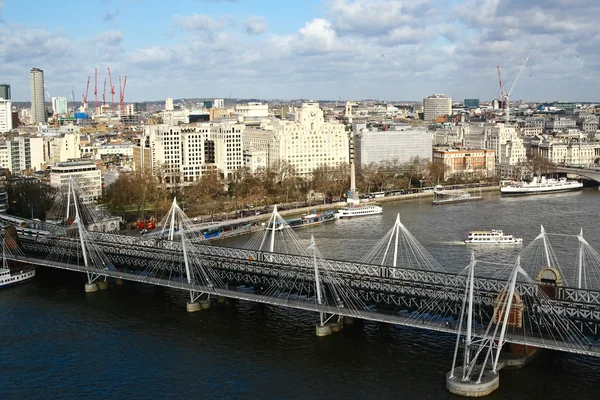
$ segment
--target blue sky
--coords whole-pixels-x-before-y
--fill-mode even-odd
[[[47,89],[51,96],[70,96],[73,85],[77,101],[81,99],[88,75],[92,77],[88,98],[93,101],[93,68],[99,68],[98,88],[101,94],[107,67],[111,68],[118,99],[118,75],[127,75],[126,101],[160,100],[170,96],[176,98],[199,97],[274,98],[418,100],[432,93],[444,93],[458,99],[471,98],[492,99],[498,95],[497,65],[501,66],[507,86],[511,86],[511,77],[530,51],[531,56],[511,97],[528,101],[561,100],[600,101],[595,89],[600,69],[600,27],[596,21],[600,15],[600,1],[570,0],[567,10],[564,1],[556,0],[358,0],[298,0],[294,1],[220,0],[90,0],[36,1],[36,7],[25,1],[0,0],[0,81],[11,84],[14,100],[29,100],[29,69],[35,66],[44,70]]]

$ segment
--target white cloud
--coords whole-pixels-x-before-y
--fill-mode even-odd
[[[244,24],[244,30],[246,34],[253,35],[259,35],[268,32],[268,22],[266,18],[258,16],[252,16],[247,18]]]
[[[117,74],[128,74],[127,100],[160,99],[168,93],[175,97],[227,96],[233,89],[236,97],[295,98],[378,98],[417,100],[437,91],[461,97],[493,98],[498,92],[496,65],[500,65],[507,81],[529,52],[533,53],[513,94],[514,98],[549,100],[555,99],[594,100],[596,96],[594,81],[600,79],[600,25],[596,21],[600,13],[600,2],[579,0],[569,1],[568,12],[561,0],[461,0],[457,2],[426,0],[331,0],[326,1],[323,16],[305,21],[294,31],[278,35],[265,18],[202,14],[176,15],[163,26],[157,26],[157,32],[167,32],[170,39],[126,50],[124,36],[119,30],[109,30],[85,39],[75,38],[60,30],[53,31],[6,23],[0,26],[0,53],[2,57],[2,79],[12,84],[15,97],[28,100],[28,71],[32,66],[44,69],[50,93],[68,92],[74,83],[78,93],[95,66],[104,74],[108,66]]]
[[[173,22],[177,25],[182,29],[186,31],[201,31],[210,32],[219,30],[223,27],[223,23],[214,19],[209,15],[202,14],[198,14],[194,13],[192,16],[173,15]]]

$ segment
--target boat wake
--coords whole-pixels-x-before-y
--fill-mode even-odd
[[[466,243],[464,241],[456,240],[454,241],[447,241],[437,242],[437,243],[442,245],[457,246],[464,246]]]

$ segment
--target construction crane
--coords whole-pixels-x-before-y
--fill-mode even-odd
[[[105,76],[104,81],[104,88],[102,96],[102,107],[103,109],[106,104],[106,85],[107,81]]]
[[[83,95],[82,93],[83,101],[83,109],[85,113],[88,109],[88,95],[90,80],[90,76],[88,76],[85,93]]]
[[[97,68],[95,68],[94,78],[95,76],[94,83],[94,88],[95,106],[95,113],[98,113],[98,100],[97,81]]]
[[[127,79],[127,76],[124,76],[123,84],[121,87],[121,76],[119,76],[119,85],[120,93],[119,91],[120,99],[120,107],[121,117],[124,113],[124,97]]]
[[[112,80],[112,77],[111,72],[109,67],[108,69],[108,73],[111,98],[111,106],[110,110],[112,115],[114,112],[114,96],[115,92],[114,87]]]
[[[497,67],[499,83],[501,100],[502,104],[501,106],[503,110],[505,118],[505,122],[509,124],[510,118],[510,96],[522,72],[525,65],[530,57],[531,53],[530,51],[529,53],[519,68],[518,72],[508,92],[505,90],[502,78],[500,67],[498,65]]]

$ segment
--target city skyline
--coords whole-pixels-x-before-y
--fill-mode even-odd
[[[28,70],[35,67],[43,70],[49,95],[70,97],[73,86],[76,102],[81,101],[88,77],[92,76],[87,98],[93,108],[94,67],[98,67],[98,98],[101,99],[107,67],[111,67],[116,103],[119,97],[118,77],[128,75],[125,102],[154,101],[166,98],[232,98],[357,100],[366,99],[419,101],[433,93],[443,93],[459,101],[465,98],[495,99],[499,96],[499,89],[496,65],[500,65],[507,88],[512,85],[516,71],[530,51],[531,56],[511,96],[511,100],[538,101],[566,100],[581,101],[598,101],[592,82],[599,78],[600,62],[597,50],[600,29],[594,21],[600,13],[600,3],[584,0],[572,2],[566,14],[563,3],[556,0],[521,3],[511,0],[442,0],[396,1],[362,0],[300,1],[287,5],[284,11],[275,1],[225,0],[185,0],[165,5],[157,0],[99,0],[82,6],[80,2],[65,0],[60,7],[70,12],[58,12],[51,3],[32,8],[23,3],[0,1],[0,82],[11,84],[13,102],[30,100]]]

